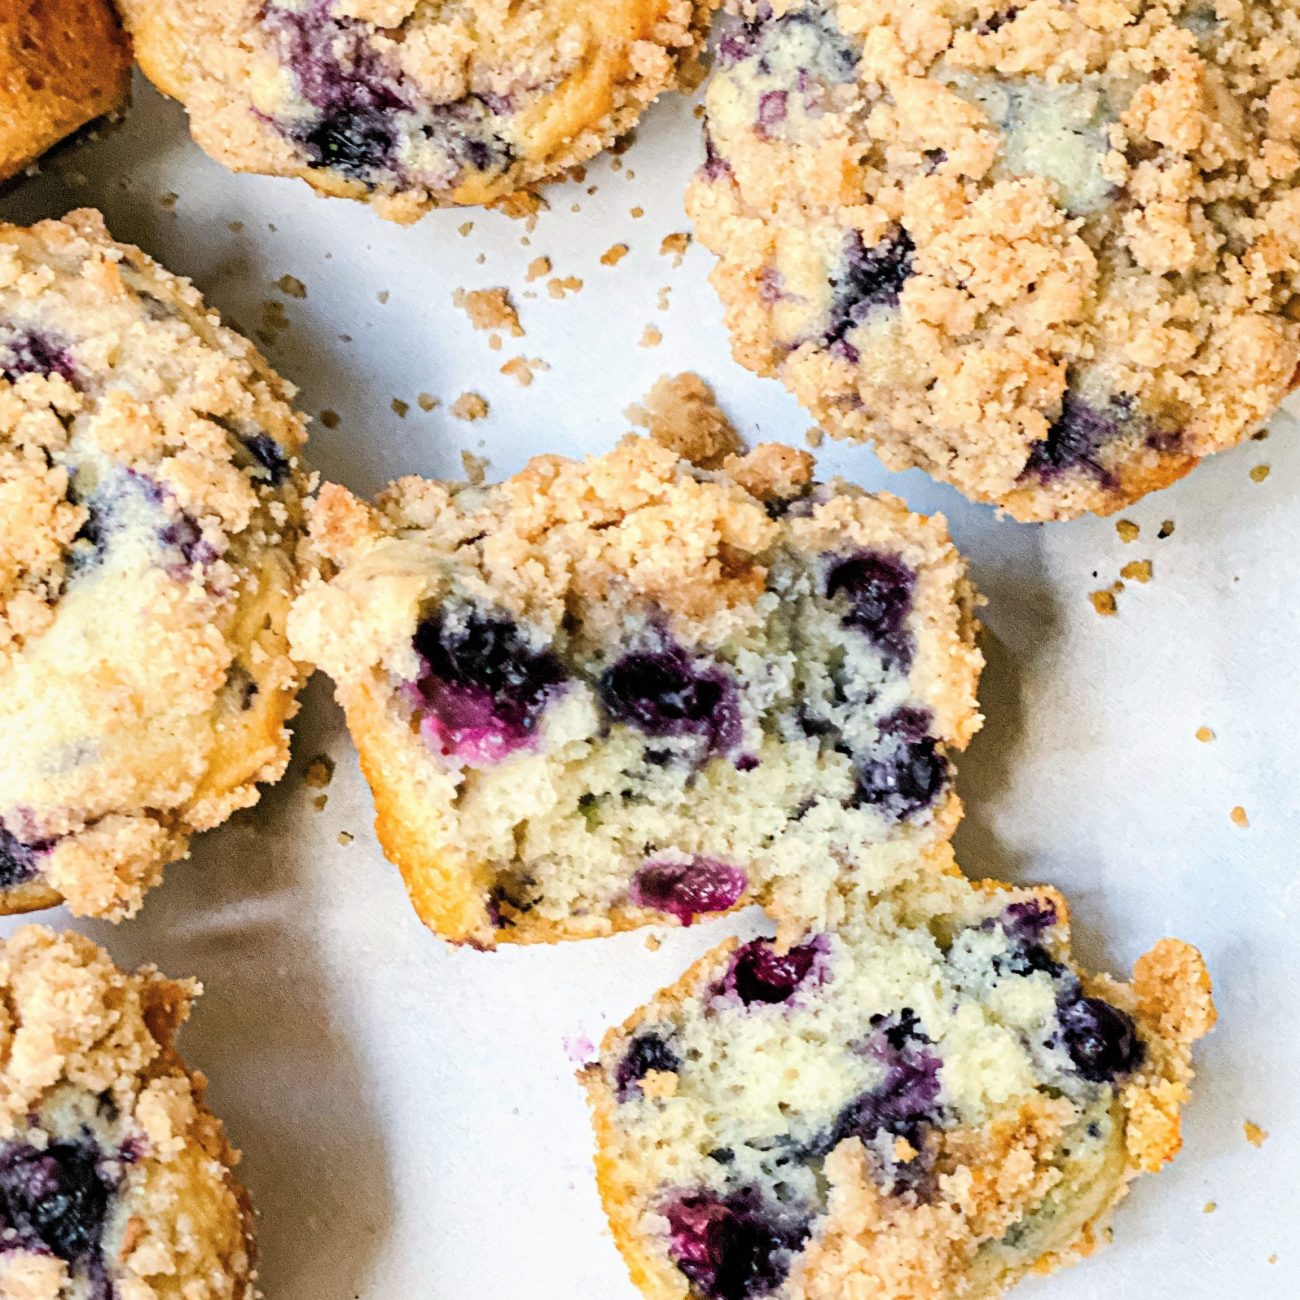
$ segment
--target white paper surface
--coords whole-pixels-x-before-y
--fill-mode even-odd
[[[960,768],[968,816],[957,842],[967,872],[1057,884],[1071,897],[1081,955],[1118,972],[1165,933],[1199,943],[1215,976],[1222,1023],[1199,1053],[1199,1091],[1186,1119],[1184,1155],[1163,1176],[1141,1180],[1117,1217],[1115,1244],[1079,1269],[1019,1289],[1029,1298],[1300,1296],[1300,1026],[1296,778],[1300,762],[1300,609],[1293,559],[1300,530],[1300,452],[1293,418],[1281,416],[1267,441],[1249,443],[1127,511],[1142,536],[1127,546],[1104,520],[1035,528],[1003,522],[918,473],[889,475],[865,448],[827,444],[822,467],[946,514],[987,598],[983,703],[989,721]],[[261,1213],[264,1288],[270,1300],[635,1300],[594,1192],[586,1111],[571,1073],[593,1040],[730,929],[753,929],[756,919],[670,932],[653,954],[641,934],[548,950],[452,951],[423,931],[371,833],[371,803],[327,685],[318,677],[304,699],[290,775],[250,813],[199,840],[130,924],[83,926],[122,960],[200,976],[208,988],[181,1046],[211,1078],[211,1100],[245,1153],[244,1171]],[[264,347],[311,413],[338,411],[337,428],[314,427],[309,459],[321,473],[367,495],[398,473],[461,477],[460,451],[489,455],[493,478],[515,471],[533,452],[605,449],[629,426],[621,413],[663,373],[699,370],[743,432],[799,444],[810,422],[776,382],[756,379],[731,362],[704,250],[693,246],[679,270],[657,250],[665,233],[688,229],[681,194],[701,148],[689,102],[668,99],[650,114],[617,173],[602,159],[583,182],[554,187],[537,228],[472,209],[439,213],[406,230],[386,225],[360,206],[315,198],[302,183],[228,175],[190,144],[182,112],[141,85],[128,123],[0,194],[0,218],[23,222],[89,203],[103,208],[114,231],[190,277],[233,324],[256,331],[267,299],[282,301],[290,326]],[[494,353],[451,301],[455,288],[510,286],[528,334]],[[1099,618],[1087,598],[1133,559],[1153,560],[1151,584],[1127,583],[1115,618]],[[585,287],[561,302],[524,278],[528,263],[542,254]],[[321,752],[338,763],[325,811],[314,811],[302,771]],[[450,418],[447,407],[469,389],[490,399],[491,418],[471,425]],[[497,371],[518,354],[550,363],[527,389]],[[284,297],[274,283],[288,273],[308,286],[305,301]],[[1243,1137],[1247,1118],[1270,1133],[1260,1150]],[[619,241],[632,251],[612,268],[599,255]],[[663,330],[662,346],[639,347],[646,325]],[[418,408],[421,391],[442,399],[432,415]],[[1231,823],[1235,804],[1248,810],[1249,829]],[[657,310],[660,287],[671,286],[669,312]]]

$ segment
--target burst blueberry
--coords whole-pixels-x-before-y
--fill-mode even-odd
[[[780,953],[769,939],[756,939],[740,947],[734,954],[723,983],[723,990],[738,997],[745,1005],[786,1003],[808,982],[825,950],[825,942],[818,938]]]
[[[784,1221],[774,1208],[764,1206],[757,1191],[739,1190],[724,1198],[705,1190],[685,1196],[667,1207],[665,1214],[669,1227],[669,1255],[697,1295],[708,1300],[743,1300],[770,1295],[786,1279],[792,1255],[809,1235],[806,1221]]]
[[[748,885],[747,875],[741,868],[704,857],[695,857],[685,862],[667,860],[651,861],[642,866],[634,878],[628,895],[635,905],[654,909],[676,917],[683,924],[690,925],[698,915],[728,911],[741,899]]]
[[[21,841],[0,822],[0,889],[7,889],[31,880],[38,873],[37,859],[44,846],[32,846]]]
[[[651,1071],[676,1072],[681,1068],[682,1061],[666,1040],[654,1032],[645,1032],[634,1038],[615,1071],[615,1087],[617,1099],[622,1103],[640,1094],[639,1082]]]
[[[452,615],[440,610],[422,620],[413,642],[427,669],[417,685],[434,738],[456,755],[478,763],[500,758],[531,741],[549,700],[566,679],[563,667],[550,650],[536,650],[526,642],[513,620],[463,609]]]
[[[1102,465],[1100,451],[1119,434],[1122,417],[1126,414],[1123,402],[1112,403],[1112,411],[1100,410],[1068,390],[1064,397],[1060,414],[1050,427],[1046,438],[1031,445],[1022,477],[1029,476],[1048,482],[1068,472],[1085,472],[1103,485],[1114,485],[1114,475]]]
[[[855,800],[858,806],[871,806],[900,821],[931,807],[948,782],[948,761],[938,748],[937,740],[926,733],[931,719],[927,711],[903,707],[879,723],[880,734],[874,752],[858,764]]]
[[[885,656],[892,665],[905,673],[910,667],[914,651],[914,642],[907,625],[912,608],[916,573],[898,556],[871,551],[860,551],[830,561],[825,576],[825,593],[828,599],[844,598],[848,609],[841,619],[843,625],[863,633]]]
[[[1058,1002],[1057,1016],[1060,1028],[1057,1042],[1066,1051],[1081,1077],[1095,1083],[1108,1083],[1137,1069],[1144,1056],[1144,1050],[1133,1020],[1128,1014],[1097,997],[1067,995]]]
[[[25,1143],[9,1143],[0,1149],[0,1216],[18,1243],[28,1249],[44,1249],[70,1264],[79,1264],[99,1248],[112,1187],[101,1171],[99,1153],[87,1143],[60,1141],[42,1150]]]
[[[741,732],[738,692],[732,676],[717,664],[693,662],[682,647],[670,644],[659,650],[636,652],[624,656],[602,674],[597,688],[611,719],[634,727],[653,737],[698,736],[706,742],[709,753],[727,753],[740,742]]]
[[[45,376],[57,374],[70,381],[74,378],[74,366],[68,349],[48,336],[31,330],[22,330],[0,339],[0,376],[12,382],[31,374]]]
[[[851,229],[845,237],[840,269],[831,279],[832,297],[829,322],[823,336],[823,344],[845,354],[847,360],[857,362],[858,354],[845,337],[879,308],[897,308],[903,287],[913,273],[915,246],[907,231],[900,226],[871,248],[866,246],[859,231]]]
[[[279,487],[288,476],[289,462],[280,445],[268,434],[261,432],[243,437],[242,442],[253,459],[265,472],[268,480],[273,487]]]

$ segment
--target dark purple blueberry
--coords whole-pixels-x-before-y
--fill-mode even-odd
[[[1081,1076],[1094,1083],[1107,1083],[1134,1070],[1143,1061],[1144,1049],[1132,1019],[1127,1013],[1096,997],[1069,996],[1058,1003],[1059,1034],[1055,1040],[1068,1054]]]
[[[254,461],[265,471],[271,486],[278,487],[286,480],[289,470],[289,460],[276,440],[262,431],[250,436],[245,436],[241,440]]]
[[[655,909],[675,917],[683,924],[690,925],[698,915],[728,911],[741,899],[748,885],[747,873],[741,868],[703,857],[696,857],[687,862],[651,861],[642,866],[633,879],[628,896],[635,905]]]
[[[551,697],[565,680],[564,670],[554,653],[532,649],[511,619],[465,610],[453,618],[440,609],[423,620],[415,633],[414,644],[427,669],[417,685],[434,737],[451,752],[474,761],[492,761],[529,742]]]
[[[45,375],[58,374],[71,382],[74,375],[74,367],[71,356],[66,347],[47,336],[30,330],[23,330],[0,340],[0,374],[11,383],[28,374]]]
[[[639,1083],[650,1071],[677,1072],[683,1063],[664,1038],[654,1032],[646,1032],[634,1038],[616,1069],[615,1076],[615,1090],[618,1101],[625,1102],[634,1096],[640,1095]]]
[[[923,155],[926,174],[932,174],[947,161],[948,156],[946,150],[939,148],[924,150]]]
[[[1007,24],[1014,21],[1018,15],[1019,10],[1015,7],[1008,7],[976,22],[973,30],[980,35],[987,35],[995,33]]]
[[[624,656],[602,674],[597,688],[611,720],[629,725],[653,737],[697,735],[707,741],[709,753],[724,753],[734,748],[742,738],[738,694],[732,676],[717,664],[693,662],[681,646],[669,645],[660,650],[634,652]]]
[[[993,959],[993,966],[996,974],[1025,977],[1037,972],[1045,973],[1056,980],[1066,973],[1066,967],[1052,957],[1049,951],[1041,944],[1020,940],[1012,943],[1005,954],[1000,954]]]
[[[723,991],[737,996],[747,1006],[757,1003],[778,1004],[788,1002],[808,979],[827,947],[821,936],[779,954],[770,939],[755,939],[740,947],[734,954],[723,982]]]
[[[826,570],[825,593],[828,599],[844,598],[848,607],[841,620],[844,626],[863,633],[898,671],[908,672],[914,652],[914,643],[906,623],[911,612],[916,579],[915,573],[899,556],[870,551],[862,551],[831,560]]]
[[[391,171],[397,148],[398,136],[391,109],[352,104],[346,104],[329,109],[301,139],[313,167],[334,170],[351,179],[372,185],[376,172]]]
[[[871,248],[865,246],[860,232],[854,229],[845,236],[841,267],[831,279],[832,297],[830,320],[823,337],[824,346],[843,344],[856,358],[856,351],[847,342],[846,336],[878,308],[896,308],[904,285],[913,273],[915,246],[907,231],[900,227]]]
[[[9,1143],[0,1148],[0,1218],[19,1245],[27,1249],[44,1249],[75,1266],[99,1248],[112,1187],[101,1172],[98,1152],[83,1142],[59,1141],[42,1150],[25,1143]]]
[[[879,722],[880,735],[873,753],[858,764],[855,804],[877,807],[890,816],[902,820],[930,807],[947,784],[949,769],[947,759],[938,749],[938,741],[926,733],[931,718],[927,711],[903,707]]]
[[[1067,389],[1060,414],[1050,428],[1046,438],[1031,446],[1022,477],[1033,477],[1047,483],[1065,473],[1076,471],[1089,474],[1104,486],[1114,484],[1114,475],[1103,466],[1099,457],[1100,450],[1118,435],[1122,421],[1127,415],[1126,404],[1121,400],[1112,403],[1113,411],[1101,411]]]
[[[1058,916],[1055,905],[1049,900],[1032,898],[1009,904],[996,921],[1011,938],[1021,940],[1037,938],[1057,924]]]
[[[941,1060],[928,1050],[932,1043],[909,1008],[896,1015],[871,1017],[872,1031],[861,1048],[887,1067],[886,1077],[880,1084],[849,1102],[838,1115],[824,1149],[828,1151],[853,1136],[875,1151],[874,1141],[882,1133],[906,1140],[917,1154],[910,1161],[899,1162],[890,1157],[888,1175],[893,1181],[915,1190],[923,1185],[930,1171],[926,1155],[926,1134],[939,1122],[941,1111],[939,1105]]]
[[[717,180],[726,175],[731,174],[732,169],[729,162],[718,153],[712,135],[706,129],[704,138],[705,146],[705,160],[701,169],[702,173],[706,179]]]
[[[769,1295],[780,1286],[788,1274],[792,1257],[809,1234],[807,1221],[784,1221],[773,1207],[765,1206],[757,1191],[744,1190],[722,1197],[708,1190],[686,1195],[667,1207],[665,1213],[669,1226],[669,1256],[691,1285],[693,1294],[708,1300],[742,1300]]]
[[[21,841],[0,822],[0,889],[7,889],[29,881],[38,873],[38,857],[49,845],[30,845]]]

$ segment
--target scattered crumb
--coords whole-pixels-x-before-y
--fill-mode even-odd
[[[526,273],[526,280],[531,283],[549,274],[552,269],[552,260],[548,257],[542,256],[535,259],[530,263]]]
[[[824,430],[817,426],[814,426],[805,431],[805,439],[808,445],[815,449],[821,447],[824,441],[825,435]]]
[[[663,340],[662,332],[656,327],[652,325],[647,325],[644,330],[639,345],[644,348],[651,348],[659,346]]]
[[[281,293],[288,297],[301,300],[307,298],[307,288],[301,280],[289,274],[285,274],[275,283]]]
[[[1196,730],[1195,735],[1197,740],[1203,743],[1207,743],[1212,742],[1215,738],[1215,734],[1213,730],[1207,726],[1203,725]]]
[[[493,351],[500,351],[504,345],[501,334],[492,334],[489,338],[488,343],[489,349]]]
[[[1153,566],[1150,560],[1131,561],[1122,567],[1121,574],[1123,578],[1143,584],[1150,582],[1153,575]]]
[[[327,755],[319,755],[311,760],[304,772],[304,783],[312,788],[321,789],[328,787],[331,782],[334,771],[334,763]]]
[[[537,373],[551,369],[549,364],[540,358],[528,358],[521,355],[511,359],[500,367],[500,373],[514,378],[521,387],[527,387],[531,386]]]
[[[692,236],[687,232],[675,232],[665,236],[660,246],[659,252],[661,256],[673,256],[675,268],[681,265],[687,249],[692,241]]]
[[[1261,1147],[1268,1137],[1268,1133],[1259,1126],[1249,1120],[1243,1124],[1243,1130],[1246,1140],[1253,1146],[1257,1148]]]
[[[458,419],[473,422],[487,417],[490,409],[488,402],[479,394],[472,392],[467,392],[460,395],[453,404],[451,408],[451,414]]]
[[[584,286],[584,281],[576,276],[550,279],[547,288],[551,297],[555,299],[563,299],[570,292],[576,293],[582,290]]]
[[[1267,1258],[1267,1262],[1271,1265],[1277,1264],[1278,1258],[1276,1253],[1273,1254],[1270,1254]]]
[[[315,811],[320,812],[324,811],[328,803],[328,796],[323,793],[313,797],[312,803]]]
[[[458,228],[458,232],[462,237],[466,237],[472,232],[474,225],[473,221],[465,221]]]
[[[230,232],[237,235],[242,233],[246,227],[242,221],[235,220],[228,223],[228,228]]]
[[[1212,1201],[1207,1201],[1203,1207],[1203,1213],[1208,1214],[1214,1213],[1217,1209],[1217,1203],[1211,1200]]]
[[[575,214],[580,213],[582,210],[580,203],[574,202],[571,206],[570,211]]]
[[[1249,821],[1246,811],[1243,806],[1238,805],[1231,810],[1230,817],[1233,823],[1238,827],[1245,828],[1249,826]],[[1253,1126],[1247,1124],[1248,1136],[1249,1138],[1249,1131]],[[1260,1145],[1257,1141],[1255,1144]]]
[[[662,938],[658,934],[650,933],[645,940],[645,946],[648,951],[653,952],[657,952],[662,946]]]
[[[1268,478],[1271,471],[1269,464],[1260,464],[1253,467],[1250,471],[1250,477],[1254,482],[1259,483],[1264,481]]]
[[[477,254],[475,260],[476,264],[481,265],[485,264],[486,260],[486,254],[482,252]]]
[[[1108,589],[1091,592],[1089,598],[1098,614],[1107,617],[1117,615],[1117,604],[1114,592]]]
[[[1175,528],[1175,522],[1172,520],[1164,520],[1160,526],[1157,533],[1157,537],[1161,539],[1165,539],[1174,534]]]
[[[492,203],[490,207],[502,213],[511,219],[524,220],[529,231],[535,228],[538,213],[550,207],[542,196],[529,190],[519,190]]]
[[[489,463],[488,459],[462,449],[461,456],[462,463],[468,482],[474,485],[481,485],[486,480],[486,473]]]
[[[338,845],[346,847],[353,842],[355,837],[351,833],[344,831],[339,831],[337,838]]]
[[[159,197],[159,206],[166,210],[170,211],[174,209],[180,197],[177,193],[168,191]]]
[[[612,246],[600,257],[601,264],[611,267],[617,265],[629,252],[629,246],[623,242]]]
[[[658,292],[657,307],[660,312],[669,310],[669,299],[671,292],[671,286],[662,286]]]
[[[377,293],[377,301],[382,305],[386,304],[389,301],[390,295],[389,291],[385,290]]]
[[[695,464],[710,469],[719,467],[728,455],[739,453],[743,448],[741,437],[718,405],[712,389],[698,374],[687,372],[679,375],[660,377],[644,400],[644,405],[631,406],[625,413],[634,424],[647,430],[651,438]]]
[[[1268,439],[1269,435],[1269,429],[1266,427],[1259,430],[1251,435],[1252,440],[1257,441],[1263,441]]]
[[[339,426],[340,420],[339,414],[331,409],[325,409],[320,412],[319,417],[320,422],[326,429],[333,429]]]
[[[417,403],[421,410],[427,413],[432,411],[440,404],[438,399],[432,395],[426,392],[421,392],[417,398]]]
[[[391,400],[391,408],[398,417],[404,419],[408,414],[411,406],[405,401],[394,396]]]
[[[640,219],[645,216],[643,207],[635,206],[630,209],[630,214],[633,219]]]
[[[1136,522],[1126,519],[1120,519],[1115,525],[1118,535],[1124,543],[1129,543],[1137,539],[1140,533],[1140,527]]]
[[[506,330],[514,337],[523,337],[525,332],[520,323],[519,317],[506,286],[468,291],[458,288],[453,294],[453,303],[467,314],[474,329],[481,331],[492,330]]]

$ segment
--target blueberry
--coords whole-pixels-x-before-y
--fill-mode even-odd
[[[665,1213],[669,1226],[669,1255],[691,1285],[693,1293],[708,1300],[745,1300],[772,1294],[787,1277],[792,1255],[808,1236],[809,1228],[807,1221],[782,1221],[775,1210],[764,1205],[757,1191],[745,1189],[723,1197],[707,1190],[688,1194],[667,1207]]]
[[[161,530],[160,536],[164,545],[178,549],[186,565],[200,565],[212,563],[218,554],[215,548],[204,539],[199,523],[187,512],[182,511],[176,518]]]
[[[637,872],[628,894],[635,905],[655,909],[676,917],[682,924],[690,925],[697,915],[727,911],[741,899],[748,885],[747,875],[742,869],[707,858],[695,857],[688,862],[654,861],[647,863]]]
[[[564,668],[552,652],[534,650],[524,639],[517,625],[509,619],[464,608],[453,617],[439,609],[420,623],[413,642],[427,669],[418,686],[440,739],[446,741],[451,751],[476,760],[499,757],[531,740],[547,703],[565,679]]]
[[[825,944],[820,937],[782,953],[777,952],[771,940],[756,939],[740,947],[734,954],[723,984],[724,991],[735,994],[747,1006],[757,1003],[778,1004],[787,1002],[805,983],[825,950]]]
[[[280,486],[288,476],[289,462],[284,452],[276,440],[263,431],[250,436],[244,436],[241,440],[254,461],[265,471],[270,484],[274,487]]]
[[[615,1071],[615,1087],[617,1099],[622,1103],[636,1095],[640,1095],[639,1081],[652,1071],[677,1072],[683,1063],[662,1036],[652,1032],[647,1032],[639,1035],[633,1039]]]
[[[855,804],[872,806],[897,819],[903,820],[931,806],[947,784],[949,768],[946,757],[939,751],[937,740],[925,733],[931,719],[927,711],[903,707],[879,723],[880,736],[872,755],[858,763]]]
[[[918,1154],[911,1161],[890,1163],[890,1177],[897,1183],[918,1190],[928,1178],[925,1135],[940,1120],[940,1059],[927,1049],[932,1045],[914,1013],[906,1008],[896,1015],[871,1017],[871,1033],[860,1047],[888,1068],[881,1084],[851,1100],[838,1115],[823,1149],[829,1151],[848,1138],[857,1137],[869,1148],[881,1133],[905,1139]]]
[[[1029,899],[1010,904],[998,917],[986,919],[979,928],[985,930],[1000,927],[1008,937],[1007,953],[996,955],[993,960],[994,971],[1000,975],[1026,976],[1036,972],[1044,972],[1056,980],[1066,973],[1066,968],[1052,957],[1040,941],[1045,932],[1057,924],[1058,917],[1054,904],[1038,899]]]
[[[390,110],[361,105],[345,104],[328,110],[301,139],[314,167],[332,169],[349,178],[371,184],[376,172],[390,170],[397,145],[397,134]]]
[[[0,822],[0,889],[8,889],[31,880],[38,872],[37,860],[40,854],[48,845],[30,845],[21,841]]]
[[[1144,1049],[1132,1019],[1128,1014],[1099,998],[1067,995],[1059,1001],[1057,1015],[1060,1028],[1056,1041],[1066,1051],[1080,1075],[1093,1083],[1107,1083],[1138,1068],[1144,1056]]]
[[[764,91],[760,96],[758,104],[758,126],[761,134],[766,136],[785,121],[788,113],[788,92],[782,90]]]
[[[74,1265],[99,1248],[112,1187],[100,1171],[98,1152],[83,1142],[59,1141],[42,1150],[24,1143],[9,1143],[0,1148],[0,1216],[16,1238],[27,1249],[44,1249]]]
[[[998,922],[1010,938],[1023,939],[1039,936],[1057,924],[1058,916],[1055,905],[1050,901],[1037,898],[1032,898],[1010,904],[1002,912]]]
[[[1114,475],[1103,466],[1099,458],[1100,449],[1118,435],[1122,421],[1128,414],[1126,402],[1122,399],[1113,400],[1111,412],[1101,411],[1067,389],[1060,414],[1050,427],[1046,438],[1031,446],[1022,477],[1033,477],[1047,483],[1067,472],[1078,471],[1092,476],[1104,486],[1114,486]]]
[[[736,747],[741,737],[738,691],[731,675],[714,663],[704,666],[692,661],[681,646],[669,645],[661,650],[629,653],[604,671],[598,683],[599,696],[612,720],[630,725],[650,736],[661,737],[695,735],[707,741],[709,753],[724,753]]]
[[[914,642],[906,624],[912,608],[916,578],[915,572],[898,556],[871,551],[861,551],[831,560],[826,571],[824,592],[829,600],[844,597],[847,608],[841,619],[842,624],[864,634],[881,652],[888,662],[902,672],[909,671],[914,652]]]
[[[832,297],[829,322],[823,337],[824,346],[831,347],[837,345],[849,360],[857,362],[858,354],[845,337],[878,308],[897,308],[902,288],[913,273],[915,246],[907,231],[900,226],[871,248],[866,247],[859,231],[851,229],[845,237],[840,271],[831,279]]]
[[[71,382],[74,375],[74,366],[68,349],[45,335],[34,331],[22,330],[0,340],[0,375],[11,383],[28,374],[44,375],[58,374]]]

